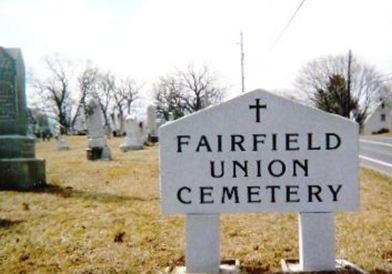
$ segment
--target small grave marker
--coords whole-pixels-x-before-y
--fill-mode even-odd
[[[186,267],[188,272],[219,272],[219,213],[246,212],[299,212],[300,258],[300,269],[304,271],[332,270],[335,268],[333,211],[353,211],[358,209],[359,199],[358,172],[358,127],[356,123],[338,116],[305,106],[261,90],[256,90],[221,104],[166,124],[160,128],[160,176],[162,211],[166,213],[187,213]],[[215,235],[211,237],[199,237],[203,235]]]

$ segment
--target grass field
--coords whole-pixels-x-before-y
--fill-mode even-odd
[[[157,146],[147,147],[143,150],[123,153],[118,148],[122,140],[113,138],[109,140],[114,159],[108,162],[88,162],[85,155],[86,137],[69,137],[70,151],[54,151],[54,142],[37,144],[37,155],[46,159],[49,188],[39,192],[0,191],[0,273],[160,273],[165,267],[184,263],[184,217],[179,215],[167,216],[160,215],[159,200]],[[336,213],[336,257],[350,260],[371,273],[392,273],[392,178],[364,169],[361,172],[361,207],[359,213]],[[270,273],[280,271],[279,261],[283,258],[298,258],[297,214],[223,214],[221,218],[221,258],[239,258],[244,269],[250,273]]]

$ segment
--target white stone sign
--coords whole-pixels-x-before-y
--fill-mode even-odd
[[[358,125],[347,119],[320,111],[271,94],[261,90],[256,90],[216,106],[164,125],[160,129],[160,175],[162,210],[166,213],[186,213],[186,272],[197,273],[216,273],[220,270],[219,245],[219,212],[234,212],[297,211],[299,216],[299,262],[283,261],[284,268],[293,271],[335,271],[334,238],[334,220],[333,211],[344,210],[357,210],[359,201],[358,170]]]
[[[261,90],[256,90],[215,106],[166,124],[160,128],[160,176],[162,207],[163,213],[210,214],[229,212],[272,212],[280,211],[314,212],[351,211],[358,209],[359,199],[358,172],[358,125],[347,119],[305,106]]]

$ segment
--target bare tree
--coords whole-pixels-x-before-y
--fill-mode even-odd
[[[349,66],[347,57],[343,55],[327,56],[316,59],[308,63],[302,68],[296,81],[296,86],[299,92],[304,95],[307,100],[317,107],[335,104],[341,106],[339,111],[332,111],[338,108],[324,108],[324,110],[329,111],[345,116],[351,111],[355,114],[357,122],[361,124],[366,118],[370,106],[377,101],[384,87],[381,75],[372,67],[362,63],[353,58],[350,65],[351,69],[348,71]],[[347,96],[350,89],[350,98]],[[333,101],[326,102],[327,98]],[[334,91],[335,96],[332,96],[332,91]],[[347,80],[350,75],[350,81]],[[343,109],[340,109],[344,106],[347,106]]]
[[[104,117],[105,122],[105,126],[109,129],[110,129],[109,117],[110,116],[109,111],[109,109],[114,98],[116,90],[115,76],[109,71],[101,73],[100,72],[98,76],[97,93],[96,91],[97,99],[98,101]]]
[[[75,126],[76,120],[84,114],[86,107],[87,99],[93,96],[96,91],[97,80],[98,70],[91,62],[87,62],[86,66],[79,76],[77,80],[79,89],[79,98],[75,114],[72,120],[71,125],[72,129]]]
[[[196,68],[192,65],[189,65],[186,70],[179,70],[174,74],[169,74],[160,78],[154,86],[155,94],[155,99],[158,113],[167,120],[170,112],[173,113],[175,119],[187,114],[197,111],[206,107],[211,104],[217,103],[222,101],[226,88],[223,86],[215,72],[212,72],[210,68],[206,66],[200,68]]]
[[[120,98],[121,97],[122,97],[127,111],[128,116],[129,115],[131,111],[131,106],[133,102],[137,99],[138,99],[139,92],[141,88],[141,87],[135,80],[130,77],[121,80],[119,87],[117,88],[117,92]]]
[[[133,79],[127,76],[127,78],[120,80],[118,84],[114,83],[112,95],[114,105],[113,108],[113,112],[118,111],[118,117],[120,124],[120,132],[123,132],[123,128],[124,124],[125,114],[130,114],[131,110],[132,103],[139,98],[138,96],[141,86]]]
[[[32,73],[30,85],[41,98],[45,105],[45,109],[54,116],[54,118],[59,124],[61,134],[66,134],[70,127],[72,119],[72,115],[73,101],[71,97],[71,82],[73,77],[75,66],[70,60],[63,56],[58,54],[56,54],[44,57],[44,62],[45,76],[41,77]]]
[[[218,82],[219,80],[215,73],[210,70],[206,65],[198,69],[192,65],[188,65],[187,70],[177,72],[178,78],[186,104],[186,108],[189,113],[197,111],[208,106],[208,105],[220,102],[223,98],[225,87],[221,86]]]
[[[185,115],[185,103],[183,99],[184,95],[182,94],[182,90],[179,83],[175,77],[168,74],[168,75],[160,77],[158,81],[154,84],[155,100],[157,108],[157,115],[166,120],[169,120],[170,113],[172,113],[175,120]]]

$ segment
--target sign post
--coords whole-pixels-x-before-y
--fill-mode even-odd
[[[166,124],[160,128],[160,176],[162,211],[166,213],[182,213],[187,215],[186,230],[187,234],[186,261],[187,271],[198,272],[216,272],[219,261],[219,213],[254,212],[299,212],[300,261],[299,267],[305,271],[331,270],[335,269],[334,250],[334,211],[356,211],[359,203],[358,168],[358,125],[353,121],[296,103],[292,101],[261,90],[257,90],[242,95],[229,101]]]
[[[188,273],[215,273],[219,272],[220,260],[219,214],[186,214],[186,268]]]
[[[329,212],[325,213],[299,213],[299,254],[300,260],[299,264],[302,271],[331,271],[335,270],[334,241],[334,214]]]

